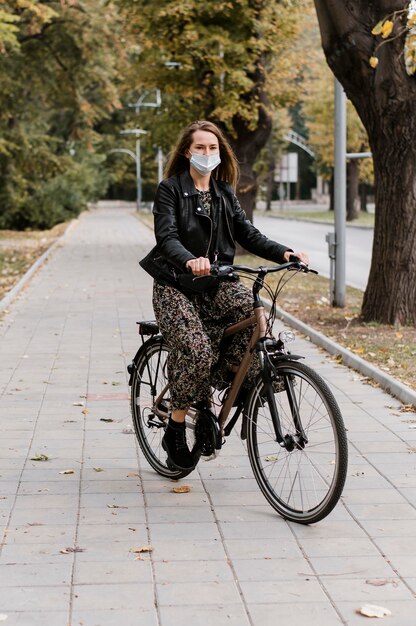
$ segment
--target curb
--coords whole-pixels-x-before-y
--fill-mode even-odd
[[[77,219],[73,219],[69,224],[62,235],[52,243],[50,247],[34,262],[18,282],[0,301],[0,313],[4,311],[12,302],[29,281],[33,275],[43,264],[62,240],[78,221]]]
[[[405,404],[416,405],[416,392],[406,385],[395,379],[378,368],[374,366],[349,350],[341,346],[314,329],[278,307],[276,307],[277,315],[280,319],[310,338],[313,343],[325,349],[328,353],[342,357],[342,362],[347,366],[376,381],[382,388]]]

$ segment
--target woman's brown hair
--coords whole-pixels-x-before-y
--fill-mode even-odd
[[[235,190],[239,175],[239,169],[237,160],[227,140],[221,130],[212,122],[204,120],[197,120],[186,127],[182,132],[168,160],[165,171],[165,178],[180,174],[184,171],[189,169],[189,159],[185,156],[193,140],[193,135],[195,131],[200,130],[213,133],[217,137],[219,144],[219,150],[221,158],[221,164],[214,170],[213,175],[217,180],[228,182]]]

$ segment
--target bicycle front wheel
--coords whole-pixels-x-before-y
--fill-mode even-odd
[[[175,479],[181,478],[189,474],[191,470],[187,471],[175,470],[168,466],[166,453],[162,447],[162,439],[165,432],[168,417],[171,411],[167,372],[167,364],[168,348],[161,337],[157,336],[149,340],[144,344],[137,357],[134,367],[131,388],[131,406],[133,422],[139,445],[146,459],[154,470],[164,477]],[[154,410],[155,402],[162,394],[163,396],[159,401],[159,408],[165,413],[165,417],[157,415]]]
[[[247,438],[248,452],[254,475],[262,492],[273,508],[286,519],[304,524],[317,523],[330,513],[340,498],[346,477],[348,458],[345,429],[340,411],[332,392],[320,376],[309,367],[301,363],[287,361],[275,365],[273,369],[275,378],[273,382],[275,402],[283,436],[289,444],[286,449],[277,443],[270,405],[266,398],[264,383],[259,379],[251,392],[247,409]]]

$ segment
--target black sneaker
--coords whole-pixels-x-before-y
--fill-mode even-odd
[[[194,469],[195,462],[186,442],[185,427],[185,423],[179,423],[169,419],[168,425],[162,440],[162,447],[167,452],[168,460],[175,469],[184,470]]]

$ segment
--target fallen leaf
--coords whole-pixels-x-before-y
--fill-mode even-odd
[[[59,474],[65,475],[74,474],[75,472],[75,470],[71,469],[67,469],[69,470],[64,470],[59,472]]]
[[[184,485],[180,485],[182,486],[173,487],[171,491],[175,493],[189,493],[192,489],[192,487]]]
[[[39,454],[32,457],[31,456],[31,460],[36,461],[42,461],[40,462],[48,461],[49,459],[49,457],[47,455],[43,454]]]
[[[121,382],[116,381],[112,381],[112,386],[117,386],[121,385]]]
[[[90,411],[88,409],[84,409],[81,413],[85,415],[89,414]]]
[[[407,404],[409,405],[404,405],[400,407],[399,411],[402,413],[411,413],[415,412],[416,414],[416,407],[415,405]]]
[[[108,508],[119,509],[128,509],[128,507],[126,506],[122,506],[113,504],[107,505]]]
[[[137,548],[132,548],[131,547],[130,552],[137,554],[142,553],[149,553],[153,551],[153,547],[152,546],[147,544]]]
[[[134,430],[130,427],[131,428],[126,428],[122,430],[122,433],[125,434],[134,434]]]
[[[391,611],[383,607],[378,606],[369,604],[365,604],[356,612],[367,617],[383,618],[385,616],[391,615]]]
[[[132,473],[128,473],[127,476],[128,477],[138,477],[141,475],[138,473],[130,472]]]
[[[115,421],[111,418],[100,418],[100,421],[108,423],[114,422]]]
[[[384,586],[388,584],[393,584],[391,585],[397,588],[398,584],[397,580],[393,579],[368,579],[365,583],[374,586]]]
[[[68,554],[80,552],[84,552],[86,550],[75,545],[75,547],[68,547],[60,550],[60,553],[63,554]]]
[[[85,404],[84,402],[75,402],[74,401],[73,406],[78,406],[82,407],[86,405]]]
[[[265,457],[265,460],[269,462],[273,462],[278,461],[278,457],[274,455],[270,455]]]
[[[407,449],[408,453],[416,453],[416,447],[408,447]]]
[[[105,471],[100,467],[95,467],[93,468],[95,472],[100,472]]]

